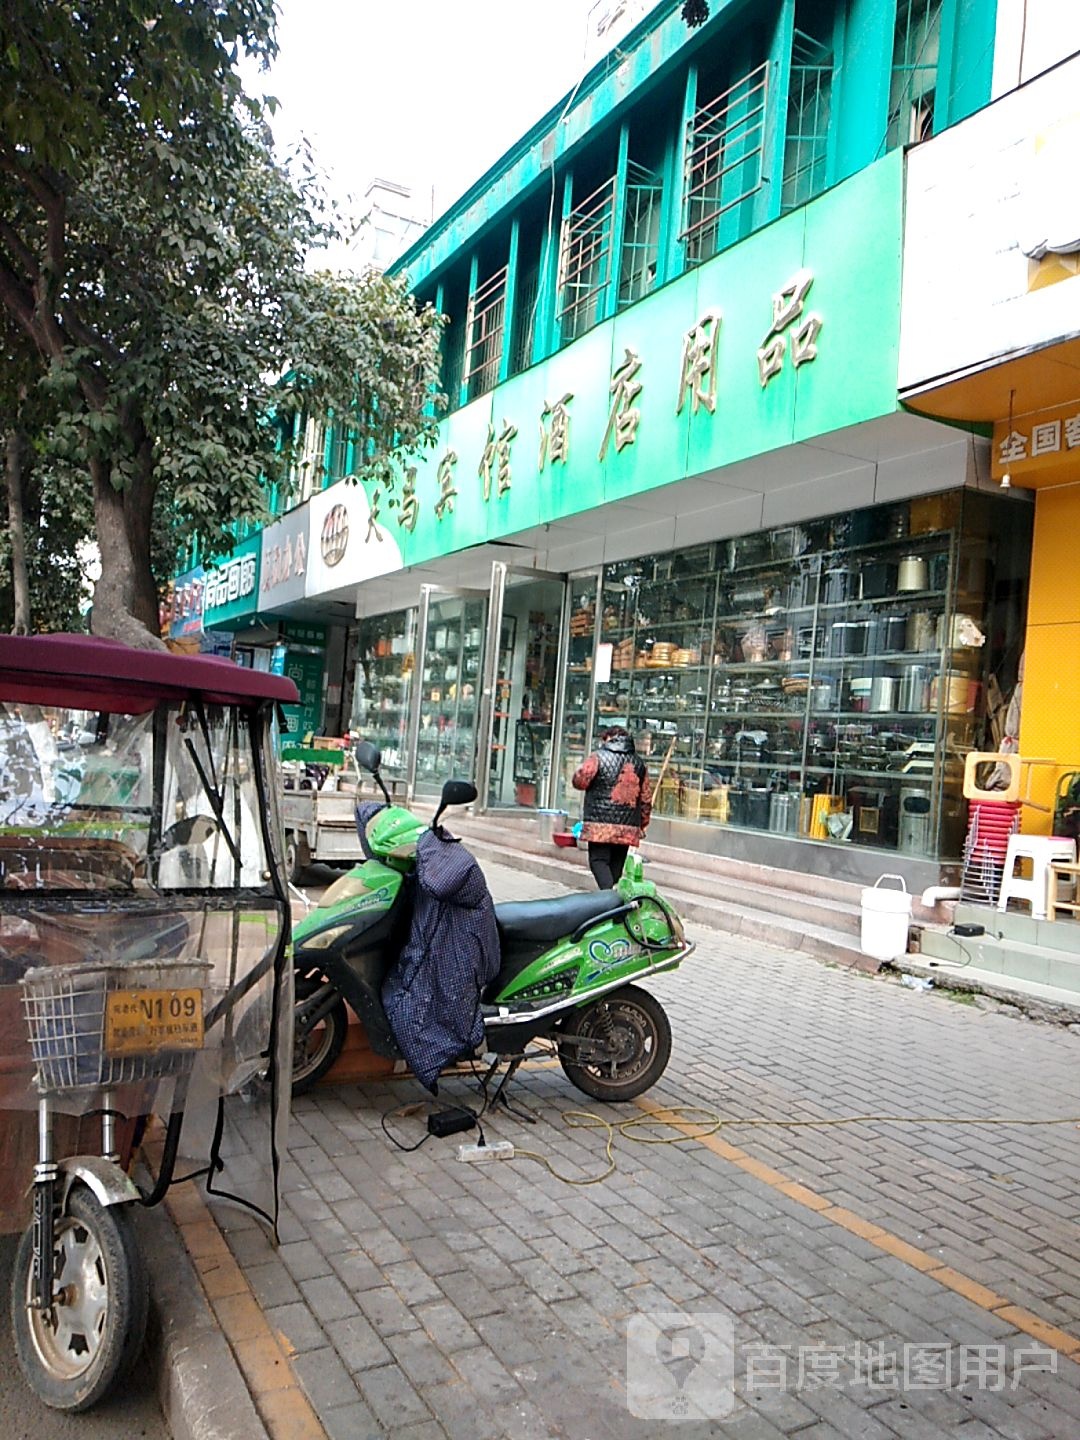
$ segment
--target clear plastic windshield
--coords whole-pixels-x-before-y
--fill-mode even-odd
[[[140,717],[0,703],[0,1112],[0,1124],[17,1137],[14,1153],[24,1158],[20,1173],[0,1182],[0,1230],[10,1229],[32,1175],[35,1111],[43,1097],[57,1116],[57,1153],[100,1152],[92,1114],[107,1102],[131,1121],[120,1133],[131,1138],[138,1117],[184,1111],[177,1174],[210,1165],[210,1190],[230,1194],[276,1219],[276,1157],[284,1147],[292,1012],[291,971],[286,964],[287,909],[280,880],[281,846],[272,778],[267,779],[269,720],[235,709],[172,705]]]

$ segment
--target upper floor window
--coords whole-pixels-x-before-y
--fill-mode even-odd
[[[559,298],[558,319],[562,341],[571,341],[605,316],[608,291],[612,276],[612,241],[616,198],[617,176],[612,174],[571,210],[563,221],[559,257],[558,292]]]
[[[689,265],[707,260],[729,241],[723,232],[724,217],[761,188],[763,181],[763,153],[768,94],[768,63],[764,61],[697,109],[689,123],[685,157],[683,223],[680,239],[684,240],[686,261]],[[729,239],[740,238],[741,231],[734,228]]]
[[[506,288],[508,268],[504,265],[476,287],[469,297],[466,320],[466,345],[463,377],[470,400],[490,391],[498,382],[502,355],[506,305]]]
[[[934,113],[940,43],[942,0],[898,0],[894,36],[888,119],[887,144],[890,148],[927,139],[934,131]]]
[[[833,70],[833,48],[825,39],[831,19],[831,4],[824,9],[819,0],[801,0],[796,10],[796,27],[793,35],[781,202],[781,210],[785,212],[806,203],[825,188],[827,181],[828,136],[832,104]],[[800,23],[814,25],[814,34],[799,28]]]
[[[618,308],[632,304],[650,291],[656,282],[660,236],[662,184],[659,176],[630,159],[627,170],[625,211],[618,296]]]

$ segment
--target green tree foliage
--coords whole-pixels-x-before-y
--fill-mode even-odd
[[[307,257],[337,232],[307,153],[276,161],[259,103],[243,94],[234,66],[242,50],[265,60],[274,55],[273,0],[50,0],[0,0],[0,305],[34,349],[53,412],[49,451],[92,499],[103,568],[92,611],[94,630],[143,644],[157,625],[157,592],[151,565],[155,516],[166,514],[173,544],[198,536],[205,554],[228,547],[231,524],[264,515],[267,487],[287,475],[291,413],[352,415],[365,461],[361,476],[389,481],[392,450],[416,451],[434,437],[429,401],[437,382],[439,316],[416,309],[399,280],[310,273]]]

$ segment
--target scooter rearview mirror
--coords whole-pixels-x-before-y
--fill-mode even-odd
[[[381,750],[371,742],[365,740],[357,743],[354,753],[356,761],[359,767],[373,774],[378,772],[381,762]]]
[[[440,803],[432,822],[432,827],[437,826],[443,811],[450,806],[457,806],[469,804],[476,800],[478,793],[475,785],[470,781],[455,779],[445,781],[442,790]]]
[[[476,800],[478,792],[475,785],[470,781],[455,779],[450,779],[444,782],[441,798],[441,807],[457,806],[469,804]]]

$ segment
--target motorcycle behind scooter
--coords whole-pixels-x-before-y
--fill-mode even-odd
[[[629,1101],[654,1085],[667,1067],[671,1045],[670,1023],[659,1001],[633,982],[675,968],[695,950],[673,908],[642,875],[642,861],[630,856],[617,889],[550,899],[499,904],[495,909],[502,961],[497,975],[481,995],[485,1035],[483,1051],[508,1066],[499,1091],[511,1080],[533,1040],[552,1041],[565,1074],[576,1087],[594,1099],[611,1102]],[[409,934],[417,840],[426,828],[422,819],[392,802],[379,773],[380,751],[366,741],[355,752],[358,765],[372,774],[387,803],[357,805],[357,826],[367,859],[329,887],[319,906],[294,928],[295,1004],[293,1095],[303,1094],[329,1071],[344,1045],[348,1021],[346,1000],[364,1025],[371,1048],[382,1057],[401,1059],[383,1007],[381,989]],[[470,781],[446,780],[431,829],[449,806],[470,804],[478,794]]]

